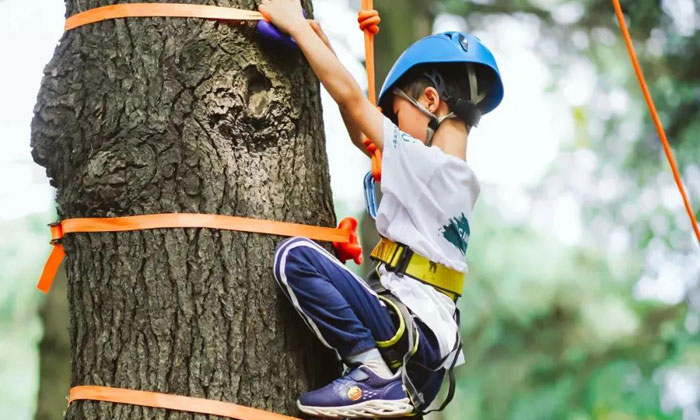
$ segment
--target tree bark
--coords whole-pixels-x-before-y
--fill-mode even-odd
[[[56,190],[59,218],[101,217],[178,212],[202,212],[330,226],[335,225],[323,131],[318,82],[299,52],[262,47],[252,24],[173,18],[133,18],[106,21],[79,28],[64,34],[45,70],[32,123],[33,158],[44,167]],[[338,374],[339,367],[330,352],[322,349],[277,289],[272,274],[273,254],[280,237],[205,229],[159,229],[119,233],[72,234],[64,239],[70,313],[71,384],[115,386],[222,400],[294,415],[297,394],[321,385]],[[201,419],[209,416],[90,401],[71,404],[66,419]],[[66,0],[67,15],[112,3],[105,0]],[[245,0],[186,2],[254,9],[257,4]]]

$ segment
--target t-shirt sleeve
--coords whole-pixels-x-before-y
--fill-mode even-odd
[[[381,190],[384,195],[391,194],[406,207],[419,198],[425,193],[429,192],[428,185],[435,172],[446,158],[443,152],[436,147],[427,147],[422,142],[399,130],[399,128],[386,117],[383,126],[383,138],[382,177]]]

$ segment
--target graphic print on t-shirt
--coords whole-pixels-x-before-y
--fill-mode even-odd
[[[461,215],[450,219],[447,225],[443,226],[440,232],[447,241],[454,246],[465,256],[467,248],[467,243],[470,233],[469,223],[463,212]]]

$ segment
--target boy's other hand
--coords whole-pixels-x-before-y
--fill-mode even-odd
[[[306,25],[306,20],[303,15],[303,11],[299,0],[263,0],[258,9],[261,14],[283,32],[293,34],[294,30],[302,25]]]

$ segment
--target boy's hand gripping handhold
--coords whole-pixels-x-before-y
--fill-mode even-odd
[[[265,5],[269,5],[269,2],[263,2],[259,8],[260,13],[263,15],[264,19],[258,21],[256,28],[259,34],[263,40],[288,48],[298,49],[298,45],[289,33],[288,31],[284,31],[279,27],[273,23],[270,13],[270,9]],[[301,8],[301,16],[305,18],[306,16],[306,11]]]

